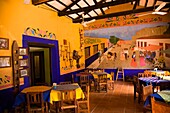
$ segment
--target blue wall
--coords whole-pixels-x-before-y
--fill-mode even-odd
[[[32,42],[44,44],[51,44],[55,46],[51,47],[51,57],[52,61],[51,64],[52,80],[51,82],[53,83],[54,82],[59,83],[60,79],[60,69],[59,56],[58,41],[54,40],[50,40],[41,38],[38,38],[36,37],[23,35],[23,47],[28,47],[28,42]],[[15,100],[14,91],[13,93],[13,88],[8,88],[10,89],[1,90],[0,93],[0,113],[2,113],[4,110],[5,109],[11,110],[12,108],[12,106]],[[24,85],[22,85],[20,86],[20,90],[24,89],[25,87],[29,87],[30,85],[30,80],[29,76],[25,76],[24,79]],[[25,59],[28,56],[24,56]]]

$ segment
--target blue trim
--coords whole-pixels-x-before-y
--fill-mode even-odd
[[[39,38],[31,36],[23,35],[23,41],[22,39],[23,43],[23,47],[28,47],[28,41],[29,43],[32,42],[37,43],[54,45],[55,46],[51,47],[51,61],[52,59],[51,64],[51,72],[52,76],[51,81],[52,79],[51,83],[55,82],[57,83],[59,82],[60,74],[60,67],[59,56],[58,52],[59,54],[58,41],[56,40],[52,40],[41,38]],[[30,86],[29,79],[29,77],[24,77],[24,86],[26,87]]]
[[[85,60],[85,67],[87,67],[92,63],[98,58],[98,52],[89,58]]]

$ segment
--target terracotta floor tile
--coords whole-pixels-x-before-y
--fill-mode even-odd
[[[103,92],[100,93],[96,92],[90,92],[90,103],[91,113],[142,113],[143,111],[143,104],[138,104],[137,100],[137,98],[135,102],[133,96],[133,84],[129,82],[124,82],[120,81],[116,82],[115,80],[114,90],[112,91],[108,91],[107,93]]]

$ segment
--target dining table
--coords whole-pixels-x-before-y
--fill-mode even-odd
[[[84,99],[85,97],[85,96],[81,88],[78,84],[79,83],[74,83],[72,84],[68,84],[60,85],[56,85],[55,89],[54,87],[53,87],[50,93],[50,101],[49,101],[52,105],[53,103],[54,102],[61,101],[61,91],[64,90],[75,90],[76,92],[76,99]],[[71,97],[69,98],[72,98],[74,96],[70,94]]]
[[[106,72],[96,71],[97,72],[92,72],[92,76],[93,74],[94,79],[98,79],[98,76],[103,75],[107,75],[107,77],[109,80],[113,80],[112,76],[110,76],[112,75]]]
[[[151,82],[152,86],[156,86],[161,84],[164,83],[170,84],[170,80],[162,79],[161,78],[156,76],[157,77],[142,77],[138,78],[139,80],[140,85],[142,85],[146,86],[150,84]]]
[[[47,102],[49,101],[50,93],[52,87],[48,86],[33,86],[25,88],[16,96],[15,101],[13,105],[13,109],[14,108],[18,106],[23,103],[26,103],[26,93],[31,92],[42,92],[43,94],[43,99],[46,103]]]
[[[145,106],[151,105],[151,97],[154,97],[156,101],[160,101],[165,103],[170,104],[170,90],[162,90],[162,91],[149,95],[146,99],[144,103],[144,107],[147,107]]]

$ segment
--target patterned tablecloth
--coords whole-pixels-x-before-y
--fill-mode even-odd
[[[76,91],[76,99],[82,99],[80,98],[84,99],[85,97],[85,96],[82,90],[77,83],[75,83],[73,84],[59,85],[57,85],[57,87],[55,89],[53,88],[50,93],[50,103],[53,104],[53,101],[61,101],[61,90],[71,90],[75,89]],[[69,95],[72,96],[69,98],[72,98],[73,95]]]
[[[162,90],[162,91],[157,93],[163,98],[165,102],[169,103],[170,101],[170,90]]]
[[[161,92],[152,94],[148,96],[145,102],[144,103],[144,107],[149,106],[147,105],[151,105],[151,97],[154,97],[155,99],[155,100],[163,102],[170,104],[170,90],[162,90]]]
[[[139,80],[140,84],[143,84],[145,86],[149,85],[151,82],[153,86],[155,86],[160,83],[165,82],[170,82],[170,80],[163,80],[159,78],[161,77],[140,77]]]

